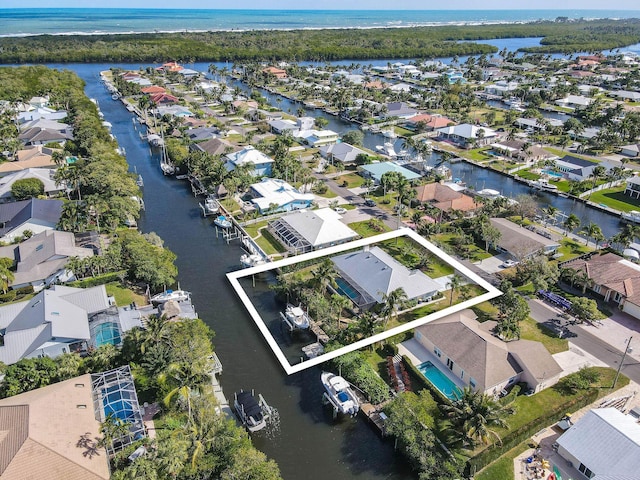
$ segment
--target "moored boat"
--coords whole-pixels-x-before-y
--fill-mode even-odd
[[[295,306],[291,304],[287,304],[286,308],[284,313],[281,312],[281,316],[285,322],[293,328],[298,329],[308,329],[310,326],[310,319],[307,313],[299,306]]]
[[[359,402],[347,381],[342,377],[329,372],[322,372],[321,376],[321,380],[325,389],[325,396],[337,412],[347,415],[355,416],[359,410]]]
[[[251,432],[255,432],[261,430],[267,426],[267,422],[271,415],[272,409],[265,401],[260,393],[256,399],[254,391],[248,391],[240,390],[240,392],[236,392],[234,396],[234,408],[237,415],[242,424]]]
[[[640,211],[637,211],[633,210],[628,212],[623,212],[621,215],[621,220],[624,221],[634,223],[640,223]]]
[[[244,254],[240,257],[240,261],[243,267],[251,267],[266,264],[266,259],[262,255],[255,253],[253,254]]]
[[[214,221],[214,224],[218,227],[226,229],[231,227],[232,223],[227,217],[223,215],[219,215]]]
[[[154,295],[151,299],[152,304],[160,304],[165,303],[170,300],[179,302],[184,301],[190,298],[190,292],[182,290],[166,290],[158,294]]]
[[[558,187],[555,185],[551,184],[545,179],[540,179],[532,182],[532,184],[533,188],[546,191],[553,192],[557,191]]]
[[[220,208],[220,204],[216,198],[212,196],[208,196],[203,203],[199,203],[205,217],[211,215],[217,214]]]

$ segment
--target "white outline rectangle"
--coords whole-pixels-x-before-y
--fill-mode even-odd
[[[470,270],[459,262],[409,228],[402,228],[378,235],[284,259],[278,261],[227,273],[227,277],[236,292],[279,361],[288,375],[299,372],[307,368],[318,365],[329,360],[415,328],[448,315],[502,295],[502,292]],[[248,296],[240,284],[239,279],[267,271],[314,259],[331,255],[396,238],[402,236],[409,237],[450,265],[457,271],[468,279],[485,289],[486,293],[407,323],[358,341],[336,350],[294,365],[290,364],[276,341]]]

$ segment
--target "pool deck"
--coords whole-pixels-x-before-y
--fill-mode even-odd
[[[398,353],[407,357],[416,368],[423,363],[429,361],[444,375],[455,384],[458,388],[462,389],[468,386],[455,376],[443,366],[441,361],[414,338],[398,344]]]

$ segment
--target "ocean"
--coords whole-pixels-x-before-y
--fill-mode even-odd
[[[112,34],[158,32],[232,30],[351,28],[368,28],[401,27],[454,24],[503,23],[526,22],[542,19],[551,20],[563,16],[571,18],[640,18],[640,11],[618,10],[422,10],[418,11],[358,10],[215,10],[179,9],[0,9],[0,36],[19,36],[43,34]]]

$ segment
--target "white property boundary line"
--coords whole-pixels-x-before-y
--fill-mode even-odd
[[[288,375],[295,373],[345,354],[391,337],[496,297],[503,293],[456,260],[412,230],[405,228],[401,229],[296,256],[274,262],[243,269],[238,271],[227,273],[227,277],[249,313]],[[457,271],[486,290],[486,293],[418,319],[353,343],[347,346],[291,366],[257,310],[240,284],[240,279],[256,274],[302,262],[339,253],[392,239],[399,237],[409,237],[450,265]]]

